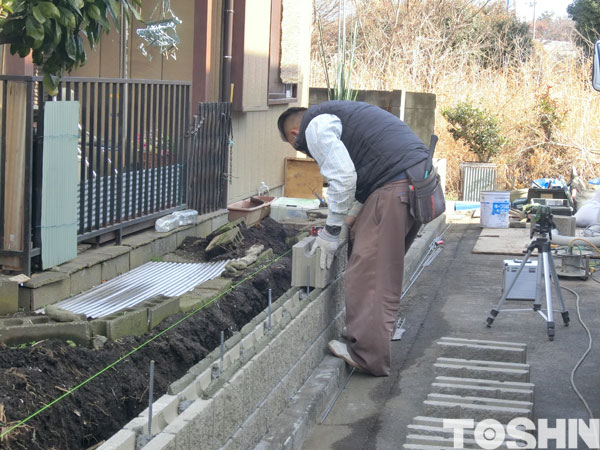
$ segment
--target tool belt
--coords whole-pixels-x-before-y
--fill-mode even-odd
[[[433,220],[445,212],[445,199],[440,177],[433,165],[427,173],[425,169],[426,164],[420,163],[406,170],[408,176],[409,184],[409,195],[410,213],[416,222],[427,223]]]

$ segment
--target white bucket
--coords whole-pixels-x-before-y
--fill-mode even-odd
[[[509,228],[510,195],[510,191],[484,191],[480,193],[480,222],[483,227],[494,228]]]

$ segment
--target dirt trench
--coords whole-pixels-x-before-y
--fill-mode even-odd
[[[61,340],[48,340],[12,347],[0,344],[0,427],[2,432],[45,407],[46,409],[0,439],[0,449],[76,450],[93,448],[109,438],[148,406],[148,376],[150,361],[155,360],[154,399],[166,393],[169,384],[183,376],[189,369],[220,344],[220,332],[224,330],[226,339],[240,329],[267,306],[269,287],[275,300],[290,288],[291,276],[291,252],[222,297],[212,305],[200,311],[155,340],[145,345],[147,341],[179,320],[183,315],[169,317],[150,333],[140,337],[128,337],[109,342],[99,350],[80,346],[72,346]],[[244,241],[236,248],[218,258],[241,256],[254,242],[273,248],[274,255],[281,255],[290,249],[285,240],[291,234],[275,221],[265,218],[260,225],[243,230]],[[177,260],[203,261],[207,239],[187,238],[174,253]],[[140,349],[109,369],[107,367],[141,345]],[[95,374],[104,371],[71,393],[67,393]],[[248,276],[248,271],[234,279],[234,283]]]

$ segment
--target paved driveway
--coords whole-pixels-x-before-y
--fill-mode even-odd
[[[439,353],[435,341],[443,336],[527,343],[527,361],[531,366],[531,380],[535,385],[535,418],[588,418],[586,411],[570,385],[570,372],[588,346],[588,338],[577,318],[575,297],[571,293],[562,291],[572,324],[564,328],[560,315],[556,314],[556,334],[554,342],[548,340],[545,320],[531,310],[524,312],[501,312],[490,329],[485,326],[488,313],[501,297],[503,262],[508,256],[475,254],[471,252],[481,230],[477,224],[453,224],[444,235],[444,249],[424,272],[405,299],[401,309],[401,316],[406,317],[406,332],[401,342],[393,342],[393,375],[387,378],[374,378],[354,373],[323,424],[315,427],[305,441],[304,449],[356,450],[361,449],[401,449],[405,442],[406,430],[413,417],[422,414],[422,403],[429,392],[434,377],[433,364]],[[600,416],[600,284],[590,280],[561,280],[561,285],[574,289],[580,296],[581,314],[595,340],[592,350],[575,377],[578,388],[586,398],[595,416]],[[527,307],[532,303],[520,301],[506,304]],[[552,442],[548,448],[556,448]]]

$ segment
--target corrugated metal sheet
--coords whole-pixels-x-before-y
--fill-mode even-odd
[[[45,106],[44,123],[41,202],[41,252],[42,268],[46,269],[77,257],[77,222],[76,207],[78,175],[77,151],[79,110],[79,101],[61,101],[59,102],[47,102]]]
[[[192,290],[201,283],[217,277],[223,272],[228,260],[208,263],[189,263],[149,262],[129,272],[119,276],[91,290],[56,304],[57,307],[79,314],[84,314],[88,317],[93,318],[105,317],[116,312],[133,306],[155,296],[162,295],[169,297],[178,296]]]
[[[111,202],[113,202],[114,216],[111,218],[108,212],[108,222],[129,216],[139,217],[148,208],[144,208],[145,194],[140,196],[140,192],[148,192],[148,205],[159,205],[161,193],[169,190],[176,193],[176,204],[179,205],[183,203],[182,181],[181,176],[182,168],[179,164],[170,166],[151,169],[142,169],[136,172],[134,178],[134,172],[124,173],[121,181],[122,203],[120,212],[116,198],[107,198],[107,210],[111,211]],[[115,189],[117,191],[118,177],[105,176],[92,179],[91,198],[92,227],[96,222],[96,191],[103,192],[106,184],[106,190],[111,191],[111,183],[115,183]],[[79,183],[77,187],[77,218],[80,214],[80,196],[82,191],[84,195],[84,204],[83,229],[87,230],[89,226],[88,217],[90,183],[87,179],[82,190]],[[99,210],[104,212],[105,204],[104,195],[99,197]],[[172,183],[162,182],[170,177]],[[101,226],[105,224],[102,216],[100,222]],[[155,186],[153,195],[151,186]],[[146,184],[146,175],[149,179]]]
[[[496,165],[492,163],[476,163],[462,162],[460,165],[460,176],[462,181],[461,188],[463,201],[469,201],[480,202],[480,193],[483,191],[493,191],[495,188]]]

